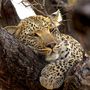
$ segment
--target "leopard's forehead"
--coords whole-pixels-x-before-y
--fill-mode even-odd
[[[38,27],[49,25],[50,21],[50,18],[48,17],[46,17],[39,15],[35,16],[32,16],[23,20],[24,21],[31,24],[39,26],[37,25],[41,25]]]
[[[41,15],[37,15],[37,16],[31,16],[21,21],[21,22],[26,22],[29,25],[30,24],[32,25],[32,27],[45,27],[50,29],[58,25],[57,24],[60,25],[60,23],[57,20],[54,20],[55,19],[47,16],[46,17]],[[54,21],[53,20],[54,20]]]
[[[19,24],[18,27],[20,27],[20,29],[22,29],[23,31],[28,32],[29,31],[29,34],[32,33],[38,30],[44,30],[46,27],[48,29],[52,28],[50,20],[48,17],[40,16],[40,15],[37,15],[37,16],[32,16],[21,21]],[[22,28],[21,28],[22,27]]]

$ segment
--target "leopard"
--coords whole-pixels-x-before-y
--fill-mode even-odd
[[[12,34],[25,45],[30,47],[35,53],[40,53],[40,54],[45,56],[45,61],[49,63],[41,70],[40,78],[39,76],[39,81],[42,86],[47,89],[54,89],[58,88],[63,84],[65,77],[65,73],[77,62],[81,61],[83,58],[83,51],[84,51],[81,45],[76,39],[69,35],[61,33],[57,27],[61,25],[61,21],[58,20],[58,19],[60,15],[60,11],[56,11],[56,12],[52,14],[49,16],[35,15],[37,16],[31,16],[20,21],[20,23],[16,26],[12,26],[11,29],[8,26],[4,28],[8,31],[8,32]]]

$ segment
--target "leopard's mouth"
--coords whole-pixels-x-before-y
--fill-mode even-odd
[[[42,54],[45,55],[46,58],[44,59],[47,61],[53,61],[59,58],[59,54],[57,49],[57,51],[54,51],[54,49],[48,48],[48,47],[40,50],[41,55]]]
[[[52,53],[52,49],[50,48],[44,47],[46,48],[39,49],[39,52],[44,55],[46,56],[51,54]]]

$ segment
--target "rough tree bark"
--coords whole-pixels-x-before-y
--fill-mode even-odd
[[[38,78],[39,80],[39,75],[41,70],[45,65],[44,61],[40,56],[40,58],[35,54],[33,52],[30,48],[25,46],[21,43],[8,33],[4,30],[2,29],[0,29],[0,85],[2,88],[2,90],[9,90],[7,89],[12,90],[38,90],[42,89],[42,88],[39,83]]]

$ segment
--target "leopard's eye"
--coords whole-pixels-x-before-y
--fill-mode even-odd
[[[34,33],[33,36],[38,37],[38,34],[36,33]]]
[[[54,31],[52,30],[54,29],[49,29],[50,32]]]

